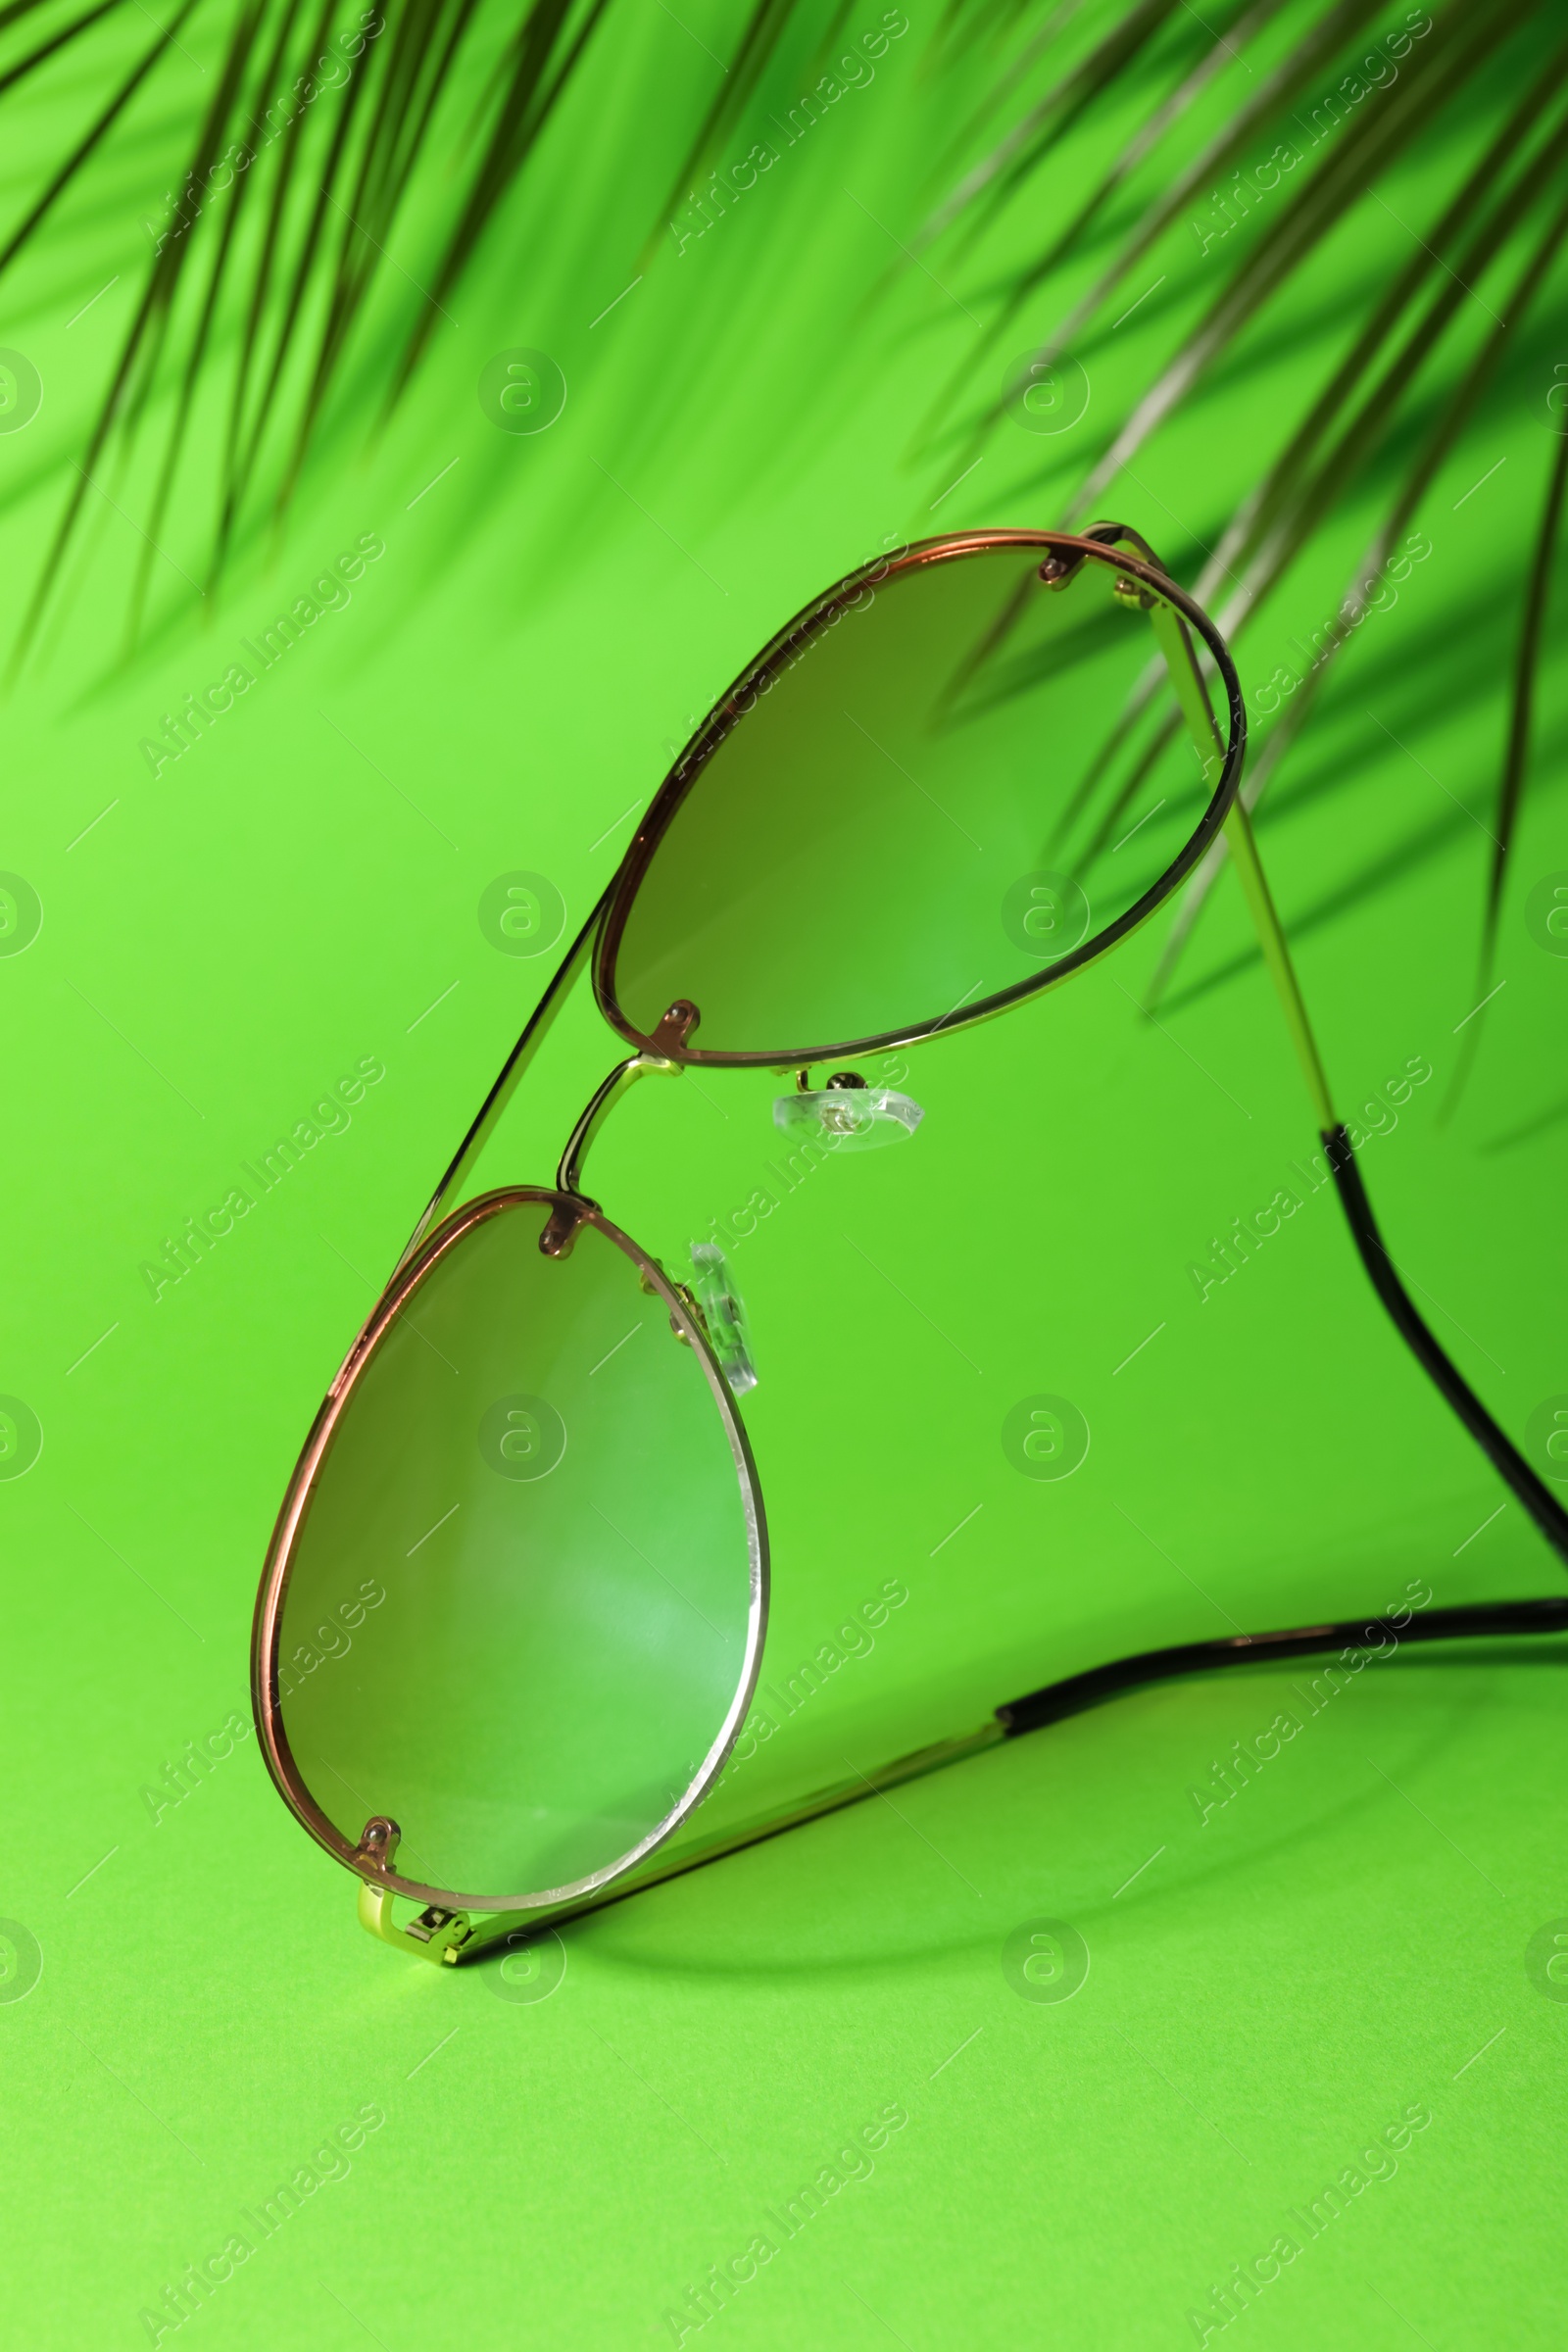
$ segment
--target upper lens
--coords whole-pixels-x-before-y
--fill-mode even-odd
[[[652,856],[630,859],[602,946],[598,984],[607,1008],[628,1034],[647,1039],[675,1000],[691,1000],[701,1015],[688,1050],[702,1055],[781,1063],[924,1033],[1083,962],[1143,913],[1192,865],[1228,804],[1234,761],[1202,765],[1180,716],[1153,617],[1174,608],[1108,552],[1039,538],[938,545],[845,584],[778,642],[693,743],[656,804],[646,830]],[[1230,750],[1228,710],[1219,705],[1220,750]],[[1041,576],[1052,553],[1065,579]]]
[[[501,1908],[609,1876],[654,1838],[720,1759],[754,1671],[762,1626],[760,1507],[722,1380],[696,1347],[678,1344],[666,1298],[614,1229],[586,1221],[565,1259],[542,1255],[538,1241],[555,1197],[517,1192],[478,1205],[417,1277],[353,1375],[271,1577],[283,1579],[271,1655],[285,1749],[279,1767],[350,1850],[373,1815],[392,1817],[403,1834],[395,1873],[464,1902]]]

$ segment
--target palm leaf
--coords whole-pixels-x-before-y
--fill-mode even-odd
[[[1483,391],[1517,349],[1568,232],[1567,48],[1534,6],[1479,5],[1440,16],[1386,86],[1304,158],[1256,221],[1241,220],[1219,249],[1215,294],[1123,414],[1114,416],[1062,515],[1069,523],[1098,510],[1146,446],[1217,378],[1293,295],[1324,244],[1381,206],[1410,230],[1410,258],[1369,281],[1347,337],[1215,538],[1196,589],[1238,636],[1293,582],[1378,470],[1396,472],[1382,518],[1329,622],[1323,653],[1266,736],[1245,789],[1254,807],[1306,730],[1384,564],[1474,416]],[[1081,153],[1098,109],[1125,103],[1130,75],[1155,76],[1131,134],[1122,134],[1078,200],[998,288],[963,374],[1082,263],[1120,213],[1087,291],[1058,312],[1034,348],[1042,356],[1077,348],[1128,294],[1207,191],[1292,129],[1292,109],[1354,60],[1348,43],[1373,24],[1375,10],[1356,0],[1319,9],[1191,158],[1173,152],[1175,132],[1214,78],[1220,42],[1246,53],[1277,14],[1266,6],[1152,45],[1164,22],[1154,0],[1143,0],[989,141],[927,223],[927,240],[970,254],[1045,187],[1072,131]],[[1482,927],[1484,971],[1525,787],[1530,699],[1562,493],[1548,491],[1523,624]],[[1430,219],[1400,209],[1390,181],[1403,162],[1442,143],[1472,148]],[[1173,976],[1225,858],[1220,844],[1189,881],[1150,1003]],[[1476,352],[1456,360],[1484,281],[1517,249],[1525,256]],[[1015,388],[1007,385],[967,426],[971,454],[986,445]]]
[[[486,13],[478,0],[387,0],[384,30],[350,64],[345,81],[276,127],[272,100],[318,53],[332,18],[320,0],[241,0],[187,153],[182,190],[146,275],[23,624],[23,650],[44,621],[105,461],[158,421],[158,449],[128,622],[134,636],[198,414],[218,399],[223,416],[206,586],[214,591],[239,538],[269,502],[280,513],[312,460],[372,299],[402,300],[385,405],[406,392],[457,289],[499,225],[585,65],[626,16],[612,0],[486,0],[514,11],[455,175],[432,172],[429,161]],[[1381,516],[1323,632],[1323,654],[1264,738],[1246,789],[1255,807],[1312,724],[1380,570],[1500,368],[1508,366],[1568,234],[1568,51],[1536,0],[1472,0],[1436,18],[1385,86],[1305,155],[1257,219],[1240,219],[1209,262],[1214,291],[1096,444],[1062,518],[1084,517],[1170,422],[1224,379],[1282,317],[1329,242],[1393,210],[1411,233],[1408,258],[1366,277],[1334,349],[1211,540],[1197,587],[1238,637],[1297,582],[1356,501],[1375,487]],[[1003,417],[1004,394],[958,417],[958,389],[998,340],[1048,314],[1039,351],[1094,339],[1215,186],[1239,175],[1353,59],[1378,19],[1378,0],[1243,0],[1202,20],[1181,0],[1133,0],[1094,20],[1077,0],[948,0],[932,54],[961,92],[945,168],[953,183],[910,240],[971,270],[1000,245],[1008,259],[968,301],[985,316],[977,344],[946,395],[944,436],[980,450]],[[846,25],[845,0],[752,0],[671,141],[666,214],[765,106],[767,79],[799,38],[817,55]],[[1482,892],[1481,968],[1490,970],[1508,855],[1523,804],[1546,582],[1565,493],[1558,451],[1525,600],[1498,796],[1495,853]],[[116,74],[0,251],[10,269],[151,86],[207,0],[184,0],[169,30]],[[112,0],[57,16],[54,0],[11,0],[0,21],[23,44],[0,68],[0,101],[59,55],[87,57],[124,22]],[[389,256],[416,188],[434,226],[420,288],[391,287]],[[1224,863],[1218,852],[1190,879],[1155,988],[1171,978]],[[1396,196],[1396,174],[1439,148],[1458,159],[1436,204]],[[1469,306],[1517,252],[1521,260],[1490,331],[1470,350]],[[1124,764],[1106,756],[1086,784],[1102,830],[1127,791]],[[237,144],[252,158],[219,207],[202,201],[206,179]],[[1226,102],[1221,77],[1236,59],[1250,76],[1237,103]]]
[[[1330,624],[1330,642],[1298,686],[1286,714],[1274,728],[1242,792],[1249,810],[1255,808],[1285,755],[1305,726],[1329,670],[1358,622],[1370,586],[1413,516],[1423,495],[1453,449],[1479,398],[1568,235],[1567,200],[1547,223],[1522,274],[1507,297],[1507,321],[1499,320],[1443,407],[1421,452],[1362,560]],[[1305,500],[1290,533],[1272,547],[1268,568],[1255,570],[1248,589],[1254,600],[1239,617],[1233,635],[1238,634],[1306,546],[1344,473],[1344,463],[1326,484],[1320,481],[1316,499]],[[1189,881],[1146,1004],[1152,1011],[1171,979],[1205,900],[1229,856],[1222,839],[1211,848]],[[1524,178],[1484,237],[1484,248],[1500,242],[1534,191]],[[1518,814],[1517,791],[1499,810],[1497,860],[1503,859]],[[1560,160],[1568,155],[1568,124],[1556,136]],[[1352,424],[1342,438],[1342,452],[1357,438]],[[1431,315],[1420,332],[1431,335]]]
[[[387,0],[379,35],[363,44],[339,87],[314,90],[277,124],[275,94],[308,75],[331,33],[333,0],[318,0],[309,22],[301,0],[243,0],[186,160],[180,190],[146,277],[23,623],[14,659],[25,657],[58,591],[103,459],[117,443],[127,451],[165,390],[165,414],[127,622],[132,643],[142,625],[151,574],[202,402],[223,399],[222,444],[205,593],[214,591],[268,478],[273,512],[285,509],[319,435],[358,327],[379,283],[438,121],[483,15],[481,0]],[[514,20],[468,138],[457,187],[419,188],[436,225],[434,258],[385,380],[388,412],[408,389],[451,298],[508,205],[612,12],[613,0],[514,0]],[[753,105],[792,27],[806,18],[818,55],[838,39],[849,18],[849,0],[756,0],[728,67],[718,61],[695,129],[675,158],[673,202]],[[184,0],[173,25],[118,83],[0,252],[0,272],[24,250],[208,0]],[[0,98],[69,45],[85,41],[121,1],[104,0],[58,25],[0,74]],[[49,0],[16,0],[0,12],[0,32],[49,5]],[[239,156],[220,206],[203,192]]]
[[[308,22],[300,0],[247,0],[228,36],[166,230],[155,253],[24,620],[15,659],[27,653],[56,592],[103,458],[115,442],[130,447],[171,368],[174,379],[143,531],[147,554],[133,583],[129,624],[133,638],[145,604],[149,572],[200,403],[220,365],[230,373],[207,588],[219,579],[266,466],[274,458],[273,507],[286,505],[314,443],[353,337],[385,262],[444,93],[480,19],[478,0],[389,0],[381,31],[345,59],[341,83],[310,80],[331,35],[333,0],[320,0]],[[408,326],[389,387],[389,407],[418,368],[435,321],[538,144],[607,15],[612,0],[526,0],[474,160],[447,212],[432,283]],[[0,273],[14,264],[170,55],[204,2],[184,0],[172,24],[118,82],[0,250]],[[56,29],[0,74],[0,97],[68,44],[85,39],[119,3],[107,0]],[[48,1],[24,0],[0,14],[0,31]],[[278,106],[277,91],[305,83],[307,102]],[[237,311],[237,331],[222,342],[220,321]]]
[[[1548,474],[1524,601],[1497,800],[1494,853],[1489,879],[1477,975],[1481,1001],[1466,1035],[1442,1115],[1446,1121],[1458,1105],[1475,1059],[1490,1000],[1497,934],[1511,844],[1517,827],[1529,762],[1539,661],[1568,477],[1568,435],[1558,439]]]
[[[1495,849],[1490,875],[1480,972],[1483,984],[1490,976],[1505,881],[1509,846],[1516,826],[1527,770],[1534,710],[1535,687],[1549,589],[1568,478],[1568,437],[1558,438],[1547,482],[1525,600],[1510,709],[1508,734],[1498,794]]]

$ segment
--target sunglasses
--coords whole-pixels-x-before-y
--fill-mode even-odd
[[[1350,1140],[1334,1103],[1239,791],[1247,723],[1235,667],[1216,627],[1133,531],[1109,522],[1078,535],[1009,529],[928,539],[856,571],[806,608],[748,667],[682,752],[480,1109],[318,1414],[286,1493],[262,1577],[251,1653],[257,1730],[275,1786],[299,1823],[361,1881],[361,1921],[381,1938],[442,1964],[514,1943],[567,1916],[1050,1720],[1114,1688],[1217,1664],[1381,1642],[1384,1629],[1357,1621],[1205,1642],[1111,1663],[1001,1706],[973,1735],[666,1849],[715,1786],[751,1706],[765,1641],[770,1571],[763,1495],[738,1402],[756,1381],[747,1318],[719,1246],[695,1244],[690,1267],[670,1271],[616,1224],[584,1186],[595,1139],[627,1090],[647,1076],[758,1066],[790,1082],[773,1106],[787,1152],[906,1147],[923,1114],[877,1062],[1065,985],[1145,923],[1222,838],[1237,870],[1308,1088],[1327,1159],[1362,1263],[1401,1335],[1516,1496],[1566,1560],[1568,1517],[1449,1362],[1411,1302],[1379,1235]],[[573,988],[589,968],[599,1011],[626,1048],[567,1135],[553,1185],[510,1185],[462,1200],[465,1185]],[[1427,1611],[1401,1638],[1560,1631],[1568,1598]],[[1067,1442],[1048,1418],[1029,1435],[1038,1451]]]

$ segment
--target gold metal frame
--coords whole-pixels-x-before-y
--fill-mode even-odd
[[[848,576],[784,628],[709,717],[656,797],[616,874],[564,957],[416,1227],[389,1283],[331,1385],[291,1478],[267,1554],[252,1634],[252,1696],[262,1750],[274,1785],[302,1828],[361,1879],[360,1918],[370,1932],[420,1956],[449,1963],[505,1939],[520,1926],[538,1928],[853,1800],[871,1785],[894,1785],[1000,1739],[998,1724],[892,1763],[870,1783],[862,1776],[665,1859],[659,1853],[710,1789],[738,1735],[759,1675],[769,1590],[765,1521],[755,1460],[694,1298],[604,1214],[582,1188],[583,1161],[604,1121],[630,1085],[651,1072],[677,1074],[688,1062],[718,1066],[798,1065],[916,1043],[992,1016],[1082,971],[1151,916],[1198,861],[1235,808],[1246,740],[1245,709],[1231,657],[1205,613],[1160,569],[1145,542],[1115,523],[1080,535],[1024,531],[971,532],[923,542]],[[701,1361],[726,1428],[747,1513],[752,1586],[744,1673],[718,1737],[680,1802],[638,1845],[601,1871],[563,1886],[502,1896],[438,1888],[396,1872],[399,1825],[375,1815],[352,1844],[318,1806],[294,1761],[282,1723],[279,1685],[281,1630],[293,1550],[341,1415],[375,1349],[432,1268],[477,1222],[525,1202],[552,1204],[540,1249],[564,1256],[581,1223],[592,1223],[634,1262]],[[1221,747],[1188,631],[1200,637],[1226,691],[1231,739],[1217,761],[1209,803],[1194,834],[1158,882],[1131,909],[1053,966],[963,1012],[876,1038],[743,1054],[706,1054],[688,1044],[695,1008],[675,1004],[651,1035],[632,1030],[613,1003],[613,958],[636,889],[693,778],[789,657],[845,607],[893,574],[1015,545],[1039,549],[1069,576],[1084,561],[1101,564],[1149,590],[1173,629],[1203,704],[1208,740]],[[555,1188],[508,1187],[451,1207],[591,955],[600,1008],[637,1050],[608,1074],[581,1113],[563,1151]],[[391,1909],[394,1895],[424,1905],[421,1917],[400,1928]],[[470,1911],[492,1914],[482,1928],[466,1917]]]
[[[755,1690],[765,1633],[768,1595],[768,1545],[760,1488],[749,1439],[691,1295],[582,1195],[536,1187],[506,1187],[484,1194],[448,1218],[396,1273],[328,1391],[289,1484],[270,1542],[258,1597],[252,1643],[252,1700],[262,1750],[274,1785],[295,1817],[318,1842],[380,1893],[406,1896],[448,1915],[466,1911],[533,1913],[574,1903],[637,1867],[678,1829],[712,1785],[734,1744]],[[320,1810],[294,1762],[282,1721],[279,1682],[282,1624],[294,1550],[315,1489],[329,1456],[333,1434],[358,1383],[401,1311],[443,1257],[479,1224],[525,1205],[549,1205],[548,1234],[562,1216],[567,1220],[566,1245],[582,1225],[592,1225],[633,1263],[647,1289],[664,1303],[676,1334],[688,1343],[709,1383],[728,1438],[745,1514],[750,1572],[747,1640],[739,1685],[718,1735],[680,1801],[640,1842],[604,1869],[556,1887],[508,1894],[458,1892],[403,1877],[392,1868],[399,1837],[397,1825],[374,1815],[358,1842],[351,1842]]]
[[[1427,1333],[1383,1248],[1338,1117],[1290,954],[1238,790],[1246,744],[1246,714],[1234,664],[1211,620],[1161,569],[1146,540],[1123,524],[1103,522],[1081,536],[1050,531],[978,531],[921,542],[836,584],[780,632],[704,722],[656,796],[617,871],[562,960],[415,1228],[390,1283],[329,1390],[291,1481],[268,1554],[253,1635],[253,1695],[263,1750],[279,1793],[305,1829],[361,1879],[360,1917],[370,1933],[420,1956],[450,1965],[984,1748],[1064,1709],[1054,1690],[1011,1702],[975,1730],[667,1853],[661,1850],[710,1789],[746,1715],[760,1667],[769,1591],[765,1524],[751,1447],[694,1301],[581,1190],[584,1157],[614,1102],[643,1075],[694,1066],[794,1068],[904,1047],[969,1026],[1059,985],[1116,947],[1171,895],[1223,828],[1358,1245],[1375,1287],[1426,1369],[1556,1547],[1568,1557],[1568,1520]],[[321,1815],[293,1763],[280,1718],[277,1652],[292,1545],[344,1406],[376,1345],[433,1265],[478,1221],[524,1201],[553,1204],[540,1248],[564,1255],[581,1224],[592,1223],[637,1265],[701,1361],[728,1433],[749,1520],[753,1589],[745,1671],[721,1733],[681,1803],[634,1849],[604,1870],[566,1886],[500,1899],[435,1888],[395,1873],[396,1824],[376,1817],[354,1846]],[[733,1053],[706,1052],[690,1044],[694,1007],[676,1003],[650,1036],[633,1028],[615,999],[615,958],[635,894],[674,815],[703,767],[796,651],[869,588],[906,570],[1018,545],[1040,549],[1067,574],[1085,561],[1105,564],[1150,593],[1151,616],[1179,707],[1213,791],[1199,827],[1157,883],[1117,920],[1040,973],[956,1014],[873,1037]],[[610,1023],[635,1050],[596,1089],[564,1149],[555,1188],[510,1187],[450,1208],[591,956],[595,997]],[[1194,1644],[1091,1670],[1061,1690],[1231,1663],[1250,1655],[1301,1654],[1357,1641],[1353,1622]],[[1568,1603],[1529,1600],[1431,1611],[1421,1637],[1556,1632],[1568,1623]],[[1229,741],[1219,729],[1195,639],[1208,656],[1227,702]],[[425,1904],[421,1917],[400,1927],[393,1916],[394,1895]],[[475,1923],[468,1910],[500,1914]]]
[[[655,1041],[633,1025],[615,998],[615,963],[631,906],[673,817],[709,760],[801,650],[870,590],[906,572],[1012,547],[1037,548],[1074,567],[1087,560],[1139,583],[1179,613],[1203,644],[1225,690],[1230,736],[1203,817],[1182,851],[1153,886],[1123,914],[1039,973],[994,994],[959,1014],[944,1013],[915,1025],[858,1039],[785,1044],[747,1052],[708,1052],[682,1041],[662,1049],[682,1063],[711,1067],[796,1067],[831,1059],[854,1059],[957,1032],[1064,983],[1107,953],[1151,917],[1200,860],[1235,804],[1246,749],[1247,715],[1235,667],[1215,625],[1188,594],[1162,572],[1146,543],[1123,525],[1106,523],[1081,535],[1045,531],[977,531],[920,541],[897,556],[861,567],[804,609],[743,673],[697,732],[650,806],[614,879],[592,965],[596,998],[607,1019],[632,1046],[652,1051]]]

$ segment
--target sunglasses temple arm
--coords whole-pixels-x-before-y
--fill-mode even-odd
[[[539,1000],[524,1028],[417,1223],[394,1270],[394,1280],[454,1200],[548,1034],[566,995],[586,964],[596,930],[611,894],[612,882],[596,904]]]
[[[1225,817],[1223,830],[1303,1075],[1320,1134],[1325,1138],[1341,1127],[1319,1050],[1245,807],[1238,794]],[[1180,710],[1210,789],[1221,771],[1225,749],[1190,632],[1181,615],[1167,605],[1154,605],[1151,616]]]
[[[1249,814],[1238,796],[1224,821],[1224,833],[1269,973],[1273,982],[1312,1103],[1318,1130],[1323,1137],[1342,1128],[1284,932],[1259,857]]]
[[[1546,1596],[1433,1608],[1407,1600],[1390,1616],[1207,1640],[1118,1659],[1071,1676],[1007,1702],[972,1733],[955,1738],[825,1788],[692,1845],[662,1850],[644,1865],[588,1895],[545,1913],[460,1914],[431,1909],[415,1922],[413,1932],[396,1927],[390,1894],[367,1885],[360,1889],[360,1918],[369,1932],[421,1958],[452,1964],[522,1944],[534,1936],[831,1813],[1075,1714],[1126,1690],[1148,1687],[1159,1681],[1276,1659],[1339,1653],[1339,1672],[1351,1651],[1378,1658],[1407,1642],[1556,1636],[1568,1633],[1568,1596]]]
[[[1335,1111],[1325,1071],[1246,808],[1237,797],[1224,821],[1225,836],[1313,1105],[1328,1165],[1363,1268],[1396,1329],[1452,1410],[1564,1563],[1568,1563],[1568,1515],[1470,1388],[1415,1306],[1381,1237],[1348,1128]],[[1189,631],[1179,615],[1168,608],[1157,608],[1153,617],[1178,700],[1207,777],[1216,774],[1223,748]]]

